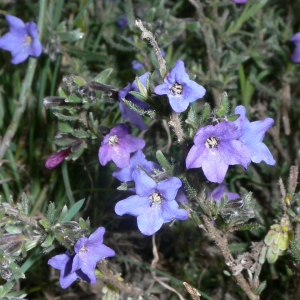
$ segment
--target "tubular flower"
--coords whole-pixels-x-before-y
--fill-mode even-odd
[[[186,110],[189,104],[201,98],[205,95],[206,91],[202,86],[198,84],[194,81],[190,80],[188,75],[185,69],[183,61],[178,60],[175,65],[171,72],[166,75],[164,80],[164,84],[158,85],[154,90],[155,93],[159,95],[167,95],[169,99],[169,102],[172,108],[176,113],[180,113]]]
[[[251,160],[251,154],[249,149],[242,142],[237,140],[237,128],[234,123],[226,122],[222,122],[214,126],[210,125],[200,128],[197,132],[194,138],[194,145],[189,152],[186,159],[186,169],[202,167],[204,174],[210,182],[222,183],[226,174],[229,165],[242,164],[246,169]]]
[[[7,51],[11,52],[13,58],[11,61],[12,64],[18,64],[23,62],[30,56],[39,57],[42,52],[42,46],[38,38],[38,28],[34,22],[29,22],[25,24],[22,20],[16,17],[10,15],[6,15],[6,19],[9,25],[10,31],[0,38],[0,48]]]
[[[268,118],[259,121],[251,122],[246,118],[246,110],[244,106],[237,106],[235,109],[235,114],[239,114],[241,116],[234,122],[238,129],[238,134],[237,139],[243,143],[244,143],[246,147],[250,150],[251,154],[251,160],[255,163],[259,163],[263,161],[270,165],[274,165],[276,162],[268,148],[262,141],[264,138],[266,132],[274,123],[274,119]]]
[[[178,208],[178,204],[175,200],[178,190],[182,184],[178,178],[174,177],[161,181],[157,183],[143,171],[138,169],[133,171],[133,175],[132,175],[136,185],[136,194],[118,202],[115,207],[116,214],[120,215],[129,214],[137,217],[137,224],[140,231],[145,235],[152,235],[159,230],[164,223],[177,219],[178,220],[186,220],[188,217],[188,213],[186,210]]]
[[[66,150],[61,151],[50,156],[46,159],[45,166],[48,169],[52,169],[56,167],[61,164],[66,157],[71,153],[71,151],[70,149],[66,149]]]
[[[55,256],[48,261],[48,264],[57,269],[61,271],[60,276],[60,283],[61,287],[65,289],[71,285],[76,279],[81,279],[86,281],[91,284],[96,283],[96,277],[94,272],[97,262],[104,258],[114,256],[115,252],[111,249],[103,244],[103,236],[106,230],[102,227],[100,227],[88,238],[84,237],[79,239],[75,245],[74,249],[76,254],[74,255],[69,254],[68,252],[64,254]]]
[[[221,200],[224,195],[227,195],[228,199],[228,201],[238,199],[240,198],[240,195],[236,193],[228,192],[226,192],[226,189],[227,185],[225,184],[220,184],[214,189],[210,195],[215,201],[217,201]]]
[[[145,142],[143,139],[135,137],[129,134],[129,127],[124,124],[119,124],[112,128],[109,134],[105,136],[103,140],[98,154],[101,165],[105,165],[111,160],[120,168],[125,168],[129,166],[130,162],[130,153],[134,152],[141,149],[145,146]]]

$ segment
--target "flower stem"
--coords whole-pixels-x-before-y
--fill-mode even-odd
[[[32,83],[37,64],[37,60],[30,57],[28,64],[25,78],[23,82],[21,91],[19,97],[18,103],[11,121],[5,134],[0,145],[0,161],[2,160],[17,130],[22,116],[25,110],[28,100],[28,96]],[[46,4],[47,0],[40,0],[39,6],[38,29],[39,27],[40,36],[41,38],[43,32],[45,16],[46,8]]]

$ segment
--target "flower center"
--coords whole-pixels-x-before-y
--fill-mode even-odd
[[[205,145],[207,149],[217,148],[217,147],[219,143],[218,144],[218,139],[214,137],[210,137],[206,140]]]
[[[182,85],[176,82],[175,83],[171,88],[171,92],[173,95],[174,96],[178,96],[182,95],[183,89]]]
[[[85,244],[80,250],[80,252],[86,252],[89,251],[85,248]]]
[[[114,136],[110,136],[108,142],[109,145],[111,146],[115,146],[118,142],[118,136],[116,135],[112,135]]]
[[[32,42],[32,37],[28,35],[26,37],[26,44],[31,44]]]
[[[162,200],[162,198],[160,194],[156,192],[154,193],[149,197],[151,202],[151,205],[156,204],[161,204]]]

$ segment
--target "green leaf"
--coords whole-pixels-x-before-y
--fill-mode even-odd
[[[72,31],[66,32],[59,32],[58,35],[61,41],[72,42],[82,39],[84,37],[84,33],[79,29],[77,29]]]
[[[230,115],[232,116],[228,116],[227,119],[229,122],[233,122],[237,120],[240,116],[241,115]]]
[[[259,296],[266,287],[267,286],[266,281],[263,281],[259,286],[257,290],[257,293]]]
[[[148,98],[141,94],[141,93],[133,91],[130,91],[129,94],[130,94],[141,100],[145,102],[147,102]]]
[[[54,236],[50,235],[49,235],[41,245],[42,247],[46,248],[51,246],[54,240]]]
[[[16,282],[12,280],[12,281],[7,282],[4,286],[1,286],[0,295],[1,298],[11,291],[11,290],[14,286]]]
[[[47,215],[46,217],[49,222],[52,223],[53,223],[54,219],[55,221],[56,213],[55,204],[52,202],[50,202],[48,206]]]
[[[80,117],[78,116],[67,116],[63,114],[57,112],[53,112],[54,115],[59,119],[65,121],[71,121],[80,119]]]
[[[80,129],[75,129],[72,134],[73,135],[78,138],[80,139],[89,138],[90,136],[90,134],[84,130]]]
[[[204,123],[208,120],[207,119],[209,116],[211,112],[211,109],[209,104],[207,103],[205,103],[203,111],[202,110],[201,122]]]
[[[77,214],[83,205],[85,200],[86,199],[81,199],[83,200],[80,200],[73,205],[69,210],[66,215],[63,219],[62,222],[66,222],[71,221],[73,217]]]
[[[238,228],[239,231],[254,230],[261,228],[261,225],[260,224],[250,223],[252,224],[247,224],[239,225]]]
[[[226,92],[225,91],[222,95],[221,100],[219,106],[219,107],[216,112],[216,115],[219,117],[224,117],[228,110],[228,96]]]
[[[59,121],[58,122],[59,131],[66,133],[72,133],[73,131],[73,129],[68,123]]]
[[[66,215],[68,211],[68,209],[66,205],[65,204],[62,210],[58,219],[58,221],[60,224]]]
[[[9,263],[11,264],[9,265],[12,271],[13,275],[17,277],[18,278],[25,278],[25,276],[20,267],[16,264],[12,262],[13,263]]]
[[[136,81],[135,79],[138,88],[141,94],[147,99],[148,95],[147,93],[147,89],[141,82],[139,78],[140,77],[136,77]]]
[[[98,83],[105,83],[109,77],[113,70],[112,68],[109,68],[102,71],[102,72],[95,77],[93,81],[94,81]]]
[[[164,155],[159,149],[156,153],[156,156],[157,160],[164,170],[168,171],[171,167],[170,163],[168,161]]]
[[[65,102],[70,103],[82,103],[82,98],[81,98],[74,94],[73,94],[69,96],[65,99]]]
[[[86,85],[86,81],[81,77],[79,76],[75,76],[73,77],[72,78],[74,83],[78,86],[82,86]]]
[[[300,247],[299,243],[297,239],[293,239],[295,240],[290,241],[290,246],[291,252],[295,260],[299,263],[300,263]]]

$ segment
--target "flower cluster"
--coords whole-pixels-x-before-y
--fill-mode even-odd
[[[18,64],[23,62],[30,56],[39,57],[42,52],[42,46],[38,38],[38,28],[34,22],[29,22],[25,24],[22,20],[14,16],[8,15],[7,14],[6,19],[9,25],[10,31],[0,38],[0,48],[7,51],[11,52],[13,58],[11,61],[12,64]]]
[[[224,179],[229,166],[240,164],[245,168],[249,165],[251,161],[257,163],[264,161],[270,165],[274,165],[275,161],[272,155],[266,145],[262,141],[267,130],[272,126],[274,122],[271,118],[267,118],[261,121],[251,122],[245,117],[246,111],[243,106],[239,106],[235,109],[235,113],[241,116],[234,122],[223,121],[214,126],[210,125],[200,128],[197,132],[194,138],[194,145],[189,152],[186,161],[186,165],[187,169],[194,168],[198,168],[202,167],[204,173],[208,180],[212,182],[222,183]]]
[[[67,253],[55,256],[48,261],[48,264],[57,269],[61,271],[60,274],[60,283],[61,287],[65,289],[71,285],[75,280],[80,279],[86,281],[91,284],[96,283],[96,277],[94,272],[96,265],[101,259],[114,256],[115,252],[111,249],[103,244],[103,238],[105,231],[104,227],[100,227],[88,238],[84,237],[79,239],[74,247],[75,254],[71,255],[68,251]]]

